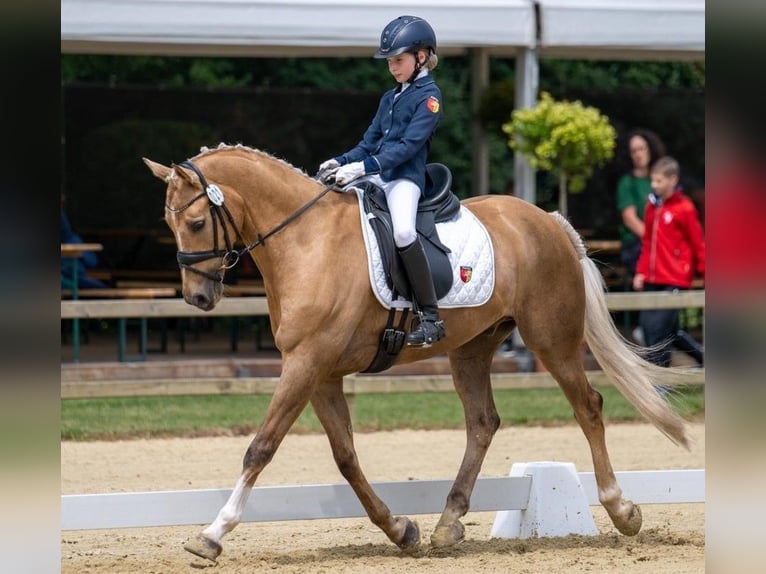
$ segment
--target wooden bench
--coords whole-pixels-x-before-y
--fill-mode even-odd
[[[264,285],[251,284],[242,285],[240,284],[236,284],[232,285],[224,285],[223,297],[254,296],[264,296],[266,292]]]
[[[61,299],[61,319],[83,320],[96,318],[105,319],[135,318],[144,319],[186,318],[190,319],[199,318],[230,317],[234,318],[259,316],[263,318],[262,324],[268,328],[268,305],[265,297],[224,297],[213,310],[203,311],[187,303],[179,297],[156,299],[145,298],[131,299],[99,299],[73,300]]]
[[[261,296],[265,295],[265,288],[262,282],[244,282],[235,284],[224,284],[223,296],[228,297],[251,296]],[[180,293],[183,284],[179,281],[132,280],[130,280],[132,279],[116,280],[116,288],[174,288]]]
[[[253,323],[255,327],[255,345],[257,350],[276,350],[275,347],[268,347],[263,344],[263,334],[270,331],[270,325],[268,317],[260,316],[244,316],[242,317],[232,317],[230,336],[230,347],[233,353],[237,351],[240,337],[240,324],[243,319],[247,322],[249,321]],[[224,284],[223,298],[235,298],[262,297],[266,295],[265,287],[262,280],[258,279],[240,279],[234,284]]]
[[[79,289],[77,293],[77,300],[86,299],[90,300],[107,299],[151,299],[176,296],[177,290],[172,287],[111,287],[109,288]],[[127,317],[118,317],[118,361],[123,362],[128,360],[126,349],[127,329]],[[140,359],[145,361],[148,350],[148,322],[147,317],[138,317],[140,329],[139,348]],[[73,356],[79,358],[79,332],[73,335]],[[74,293],[70,290],[62,290],[61,295],[62,299],[72,299]],[[163,333],[163,350],[166,349],[166,338]]]
[[[116,281],[117,288],[174,288],[179,295],[182,290],[182,283],[180,280],[174,281],[169,281],[145,279],[125,279]],[[184,318],[179,321],[177,328],[177,335],[181,353],[184,353],[186,349],[186,333],[187,329],[191,330],[197,339],[199,336],[199,322],[195,320],[191,320]],[[167,332],[165,320],[163,318],[162,346],[163,353],[167,347]]]
[[[586,239],[584,242],[589,254],[605,253],[608,254],[619,254],[621,249],[621,243],[619,240],[599,239]]]
[[[112,287],[88,289],[82,289],[78,290],[78,298],[81,299],[107,299],[114,298],[121,299],[125,298],[130,299],[142,298],[175,297],[177,290],[173,287],[158,287]],[[61,294],[63,299],[72,298],[72,290],[62,290]]]
[[[243,319],[252,321],[255,326],[255,344],[257,350],[273,350],[273,348],[265,346],[263,342],[264,333],[270,328],[267,318],[255,316],[256,317],[232,317],[230,329],[230,347],[233,352],[237,352],[240,335],[240,323]],[[242,297],[265,296],[265,288],[261,280],[243,280],[235,284],[224,284],[223,297]],[[176,289],[180,294],[182,287],[181,281],[172,282],[145,280],[118,280],[116,284],[118,288],[156,288],[171,287]],[[185,336],[184,329],[180,328],[178,333],[181,352],[185,352]],[[163,349],[165,344],[165,339],[163,339]]]
[[[151,289],[163,289],[172,288],[178,293],[180,293],[182,289],[182,284],[180,280],[175,281],[165,280],[142,280],[124,279],[115,281],[115,287],[122,289],[142,288]]]
[[[145,269],[125,268],[121,269],[109,268],[94,268],[88,270],[89,275],[96,277],[104,276],[117,281],[124,280],[147,281],[180,281],[180,272],[177,268],[173,269]]]

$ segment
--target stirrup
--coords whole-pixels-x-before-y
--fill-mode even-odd
[[[407,346],[422,347],[429,347],[434,343],[446,337],[443,320],[434,321],[427,318],[421,318],[420,322],[417,328],[407,334],[406,339]]]

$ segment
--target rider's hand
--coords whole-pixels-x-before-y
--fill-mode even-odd
[[[326,185],[331,185],[335,184],[335,172],[340,168],[340,164],[336,159],[332,158],[319,165],[319,170],[314,178]]]
[[[363,162],[354,162],[340,167],[335,174],[336,182],[339,185],[345,185],[366,174]]]
[[[336,168],[340,167],[340,163],[334,158],[332,158],[327,160],[320,164],[319,169],[319,173],[332,170]]]

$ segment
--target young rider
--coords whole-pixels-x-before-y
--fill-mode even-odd
[[[373,57],[387,60],[390,73],[398,83],[397,87],[384,93],[375,116],[360,142],[353,149],[320,164],[320,173],[335,170],[336,184],[345,185],[364,175],[372,175],[372,180],[384,189],[391,215],[395,242],[412,288],[413,297],[419,310],[420,320],[418,327],[407,335],[406,341],[409,346],[429,346],[445,337],[444,325],[439,317],[436,297],[429,265],[415,226],[418,202],[425,192],[426,164],[432,136],[442,116],[441,92],[429,73],[438,63],[435,34],[428,22],[416,16],[400,16],[388,24],[382,31],[379,48]]]

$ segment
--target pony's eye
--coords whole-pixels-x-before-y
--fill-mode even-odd
[[[201,230],[204,226],[205,222],[204,220],[198,220],[190,223],[190,227],[192,231],[197,232]]]

